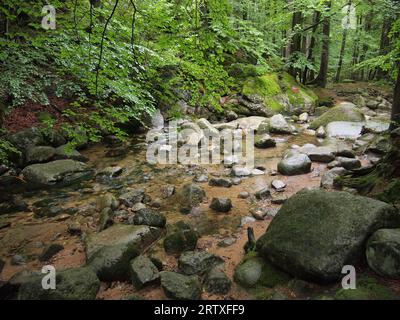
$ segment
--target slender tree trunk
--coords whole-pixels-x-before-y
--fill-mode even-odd
[[[294,35],[291,41],[290,51],[291,57],[291,58],[296,54],[297,54],[302,51],[301,50],[302,35],[295,31],[295,29],[297,25],[301,25],[302,21],[302,13],[300,12],[294,12],[292,19],[292,32],[294,32]],[[297,78],[298,73],[299,75],[299,70],[296,68],[291,67],[289,71],[289,72],[293,77]]]
[[[364,21],[365,21],[364,31],[368,35],[372,28],[372,22],[371,24],[373,17],[373,11],[370,11],[367,15]],[[361,56],[359,62],[361,62],[365,61],[369,48],[369,46],[367,42],[364,42]],[[363,80],[365,79],[365,71],[363,68],[360,73],[360,79]]]
[[[356,20],[358,20],[356,34],[356,40],[355,40],[353,53],[352,64],[353,67],[357,65],[359,63],[360,45],[360,37],[362,22],[362,20],[363,18],[361,14],[360,17]],[[358,75],[356,71],[355,71],[353,72],[352,73],[352,78],[356,80],[358,79]]]
[[[317,24],[321,18],[321,12],[317,11],[314,14],[313,23],[312,34],[310,44],[308,51],[307,59],[312,63],[314,60],[314,51],[316,40],[316,32],[318,28],[318,24]],[[308,75],[309,71],[307,67],[305,67],[303,74],[303,82],[305,85],[308,80]]]
[[[399,127],[400,123],[400,62],[398,65],[398,73],[397,80],[394,92],[394,100],[392,108],[392,112],[391,121],[392,121],[391,125],[391,129],[395,129],[395,128]]]
[[[349,29],[346,26],[343,30],[342,39],[341,49],[340,52],[339,61],[337,69],[336,77],[335,78],[335,82],[339,82],[340,81],[341,71],[343,66],[344,54],[345,56],[346,43]],[[347,26],[350,22],[350,17],[352,1],[350,0],[348,4],[347,19]]]
[[[319,73],[316,79],[312,83],[318,86],[325,88],[327,84],[327,79],[329,62],[330,40],[330,15],[329,17],[332,2],[330,0],[327,4],[328,13],[327,12],[323,22],[323,35],[321,55],[320,68]]]

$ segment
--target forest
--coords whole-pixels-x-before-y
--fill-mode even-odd
[[[400,0],[2,0],[0,4],[0,300],[400,300]]]

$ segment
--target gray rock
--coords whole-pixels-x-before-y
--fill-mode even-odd
[[[307,155],[297,153],[299,154],[290,154],[284,157],[284,158],[278,165],[278,170],[281,174],[290,176],[297,175],[305,174],[310,172],[311,170],[312,163],[310,159]]]
[[[250,223],[252,223],[256,222],[256,219],[252,217],[248,216],[244,217],[242,217],[241,221],[241,225],[240,223],[241,227],[242,227]]]
[[[86,253],[88,264],[96,273],[100,280],[105,281],[119,281],[129,279],[129,264],[132,259],[139,255],[155,241],[158,240],[162,230],[146,226],[118,225],[113,226],[99,233],[90,235],[85,239]]]
[[[164,271],[160,273],[161,279],[161,285],[165,293],[170,299],[179,300],[198,300],[201,298],[201,294],[202,290],[200,282],[197,276],[188,276],[173,272]]]
[[[263,263],[262,259],[258,258],[251,258],[244,262],[239,265],[235,270],[234,277],[234,281],[240,285],[247,288],[254,287],[259,281],[262,275]]]
[[[196,207],[201,204],[204,199],[206,195],[203,189],[199,186],[195,184],[185,184],[180,190],[178,194],[178,200],[181,206],[181,212],[185,214],[189,214],[192,209],[192,208]]]
[[[20,150],[25,150],[31,147],[35,146],[44,145],[44,138],[40,130],[36,128],[29,128],[31,129],[24,130],[12,135],[7,139]]]
[[[56,290],[46,290],[42,288],[42,281],[43,275],[41,274],[27,276],[21,284],[18,293],[18,299],[21,300],[95,300],[98,291],[100,287],[100,282],[95,273],[89,268],[84,267],[82,268],[77,268],[60,271],[57,272]]]
[[[213,198],[210,205],[210,208],[218,212],[222,212],[224,213],[228,212],[233,208],[231,200],[227,198]]]
[[[34,187],[48,187],[56,185],[60,186],[64,186],[84,180],[91,179],[93,176],[94,171],[87,166],[86,164],[72,160],[57,160],[43,164],[34,164],[26,167],[22,172],[25,180]]]
[[[211,123],[207,120],[203,118],[197,121],[197,125],[201,128],[206,136],[213,137],[218,137],[219,135],[219,131],[211,125]]]
[[[178,261],[178,267],[180,272],[187,275],[195,275],[193,274],[201,275],[212,269],[212,268],[216,266],[224,263],[224,260],[220,257],[204,251],[191,251],[187,252],[183,252]]]
[[[303,154],[307,155],[311,161],[317,162],[328,163],[334,160],[335,159],[335,155],[334,151],[330,148],[326,147],[314,147],[304,146],[297,150]]]
[[[210,186],[219,187],[223,187],[228,188],[232,187],[232,183],[231,179],[219,178],[213,178],[209,180],[209,184]]]
[[[286,187],[286,183],[282,182],[284,181],[278,180],[273,180],[271,184],[271,185],[275,190],[279,192],[283,191]]]
[[[269,188],[268,187],[264,187],[256,192],[255,195],[256,199],[260,200],[264,200],[270,198],[271,194],[271,192]]]
[[[51,244],[45,248],[39,257],[39,261],[43,262],[48,261],[54,256],[61,251],[64,250],[64,246],[60,245],[62,244],[53,243],[55,244]]]
[[[368,241],[367,246],[366,253],[368,264],[372,270],[373,270],[378,274],[384,277],[399,279],[400,277],[400,229],[382,229],[374,233]]]
[[[149,209],[145,208],[140,210],[133,216],[132,221],[128,221],[131,223],[137,225],[145,225],[153,227],[162,228],[164,228],[166,224],[166,219],[164,215],[156,211]]]
[[[284,117],[280,114],[276,115],[275,115],[270,118],[269,128],[269,132],[272,133],[289,134],[293,132],[292,128],[287,122]]]
[[[342,176],[348,173],[349,172],[345,169],[341,167],[336,167],[324,173],[321,179],[321,187],[326,189],[330,189],[334,187],[334,182],[337,177]]]
[[[250,193],[245,191],[241,192],[240,191],[239,198],[244,199],[246,199],[250,197]]]
[[[39,146],[35,147],[28,148],[25,155],[26,161],[27,164],[42,163],[48,162],[51,161],[55,154],[55,150],[53,147],[43,146]]]
[[[219,246],[217,247],[221,247],[223,248],[228,247],[234,244],[235,242],[236,244],[237,239],[233,237],[229,237],[229,238],[224,239],[220,241],[217,245]]]
[[[270,120],[268,119],[260,123],[257,129],[257,134],[268,134],[269,132],[270,124]]]
[[[226,116],[227,120],[229,121],[233,121],[238,119],[238,115],[233,111],[229,111]]]
[[[234,176],[241,177],[250,176],[252,174],[252,170],[250,168],[239,166],[234,166],[232,169],[232,173]]]
[[[183,229],[176,230],[166,236],[163,243],[164,249],[168,254],[178,254],[185,251],[190,251],[195,249],[197,244],[198,238],[197,233],[189,228]]]
[[[119,199],[120,202],[127,207],[131,207],[136,204],[139,203],[143,202],[143,201],[145,197],[145,190],[143,189],[137,189],[125,193],[120,196]]]
[[[262,136],[257,138],[255,142],[255,147],[260,149],[264,149],[271,148],[276,146],[276,142],[270,135],[266,134],[265,134]]]
[[[146,257],[141,255],[141,256],[134,258],[130,263],[130,269],[132,282],[135,288],[139,290],[146,286],[154,283],[158,281],[160,277],[159,272],[157,268],[150,259]]]
[[[221,267],[213,267],[208,273],[205,279],[205,284],[204,282],[205,290],[208,292],[214,294],[227,294],[230,290],[232,285],[231,281],[223,271]]]
[[[325,130],[323,126],[319,127],[316,131],[316,137],[319,138],[323,139],[326,138],[327,135]]]
[[[99,219],[99,231],[102,231],[106,229],[112,225],[113,223],[113,218],[112,220],[113,213],[111,209],[112,208],[105,208],[100,212]]]
[[[350,170],[357,169],[361,167],[361,163],[358,159],[342,157],[337,157],[335,161],[336,162],[335,167],[342,167],[346,169],[346,170]]]
[[[175,186],[173,185],[166,185],[168,186],[164,186],[162,191],[162,195],[164,199],[165,199],[169,198],[173,196],[175,192]]]
[[[370,198],[354,196],[346,192],[328,192],[320,190],[309,190],[305,189],[289,199],[282,207],[277,215],[272,221],[266,233],[257,242],[257,252],[280,268],[301,279],[317,281],[334,281],[341,278],[341,273],[343,265],[356,265],[364,255],[365,246],[369,235],[382,228],[395,228],[400,226],[400,215],[395,208],[385,203]]]
[[[117,209],[119,205],[119,203],[116,199],[113,194],[107,193],[96,198],[95,204],[96,206],[96,210],[100,212],[104,209],[107,208],[109,208],[113,210]]]
[[[97,173],[97,176],[103,176],[109,178],[114,178],[118,176],[123,172],[123,168],[118,166],[115,166],[111,167],[107,167],[101,170]]]
[[[85,157],[78,151],[67,144],[66,145],[62,145],[56,148],[55,153],[55,159],[61,160],[66,159],[70,159],[83,162],[87,162],[89,160]]]
[[[194,179],[194,181],[200,183],[204,183],[208,182],[208,176],[204,174],[200,174],[202,175],[196,175]]]

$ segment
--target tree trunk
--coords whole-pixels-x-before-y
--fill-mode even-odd
[[[399,127],[400,123],[400,62],[399,64],[397,80],[394,92],[394,100],[392,108],[391,125],[391,129],[395,129],[395,128]]]
[[[317,77],[312,83],[323,88],[325,88],[327,84],[327,79],[329,62],[330,40],[330,18],[331,0],[327,4],[328,13],[327,11],[326,15],[328,15],[324,18],[323,25],[323,35],[321,55],[320,69]]]
[[[291,59],[297,52],[298,54],[301,50],[301,42],[302,38],[301,34],[295,31],[295,29],[297,25],[301,25],[302,21],[302,13],[300,12],[296,12],[293,14],[292,23],[292,32],[294,32],[294,36],[292,37],[290,49]],[[299,70],[296,68],[291,67],[289,71],[289,72],[293,77],[297,78],[298,73],[299,75]]]
[[[343,62],[345,53],[347,37],[348,33],[348,29],[346,26],[343,31],[342,37],[342,41],[340,53],[338,66],[336,75],[335,80],[335,82],[339,82],[340,81],[341,71],[343,66]],[[347,19],[347,26],[350,22],[350,17],[352,1],[350,0],[348,4]]]
[[[368,13],[365,19],[365,23],[364,30],[365,34],[368,34],[372,28],[372,22],[371,24],[373,17],[373,11],[372,11]],[[362,53],[360,57],[360,62],[366,61],[365,60],[367,55],[368,49],[369,51],[369,46],[367,42],[366,41],[363,45],[363,48]],[[360,75],[360,79],[363,80],[364,80],[365,76],[365,71],[366,70],[362,69]]]
[[[379,54],[382,55],[386,55],[390,50],[390,42],[389,35],[393,22],[393,20],[389,18],[385,19],[384,18],[382,29],[380,43],[380,47]],[[380,69],[379,69],[377,73],[377,78],[379,79],[383,79],[387,74],[387,73]]]
[[[321,17],[321,12],[317,11],[314,14],[313,20],[313,24],[311,40],[308,50],[307,60],[311,62],[311,64],[314,60],[314,55],[313,57],[316,40],[316,32],[318,28],[318,22],[320,21]],[[303,83],[306,84],[308,80],[308,75],[309,71],[307,67],[305,67],[303,74]]]

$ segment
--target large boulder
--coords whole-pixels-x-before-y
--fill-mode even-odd
[[[43,145],[45,141],[43,135],[39,129],[35,128],[31,128],[14,134],[7,139],[20,150],[24,150],[30,147],[41,145]]]
[[[354,196],[346,192],[331,192],[305,189],[290,198],[282,207],[270,225],[266,233],[257,241],[257,249],[261,255],[268,259],[277,266],[297,277],[319,281],[331,281],[339,279],[341,275],[342,267],[346,265],[356,265],[364,255],[366,242],[370,235],[382,228],[395,228],[400,226],[400,215],[394,207],[383,202],[364,197]]]
[[[161,285],[165,293],[170,299],[179,300],[200,300],[202,288],[198,276],[195,275],[191,276],[183,275],[178,273],[172,272],[164,271],[160,273],[161,277]]]
[[[182,228],[173,231],[169,234],[165,238],[163,243],[164,249],[168,254],[178,254],[182,252],[187,251],[194,250],[196,247],[198,239],[198,236],[196,232],[190,228]]]
[[[394,278],[400,278],[400,229],[383,229],[374,233],[370,239],[368,240],[366,252],[367,260],[370,268],[380,275],[385,277]]]
[[[328,163],[334,160],[335,158],[335,154],[333,149],[325,146],[326,147],[319,147],[311,145],[306,145],[299,149],[298,150],[299,152],[305,154],[309,157],[311,161],[317,162]]]
[[[87,158],[83,156],[80,152],[73,148],[72,148],[67,144],[59,146],[55,150],[55,157],[57,160],[70,159],[83,162],[87,162],[88,160]]]
[[[291,127],[287,122],[285,118],[281,114],[277,114],[270,118],[269,128],[269,132],[272,133],[290,134],[293,131]]]
[[[335,121],[358,122],[364,122],[365,118],[364,114],[352,103],[342,103],[332,108],[313,121],[310,125],[310,129],[317,130],[319,127],[328,125],[330,123]]]
[[[18,299],[23,300],[94,300],[100,287],[100,282],[95,273],[90,268],[85,267],[81,268],[77,268],[56,272],[56,290],[45,290],[42,286],[42,280],[45,275],[41,274],[32,274],[24,279],[19,286]]]
[[[99,233],[90,235],[85,240],[87,263],[96,273],[101,281],[116,281],[129,279],[130,275],[130,261],[141,254],[145,250],[155,241],[161,236],[161,230],[159,229],[146,226],[115,225]]]
[[[27,167],[22,171],[25,180],[33,187],[50,187],[55,185],[60,186],[66,186],[82,180],[93,178],[94,171],[84,163],[71,160],[57,160],[43,164],[34,164]]]
[[[310,159],[307,155],[299,153],[294,152],[288,154],[279,162],[278,166],[278,170],[281,174],[289,176],[305,174],[310,172],[311,170],[312,163]]]
[[[55,150],[53,147],[43,146],[39,146],[35,147],[32,147],[26,150],[25,159],[27,164],[41,163],[45,163],[46,162],[51,161],[55,154]]]
[[[201,128],[206,136],[211,137],[218,137],[219,135],[219,131],[215,128],[212,125],[207,119],[202,118],[197,121],[197,125]]]

